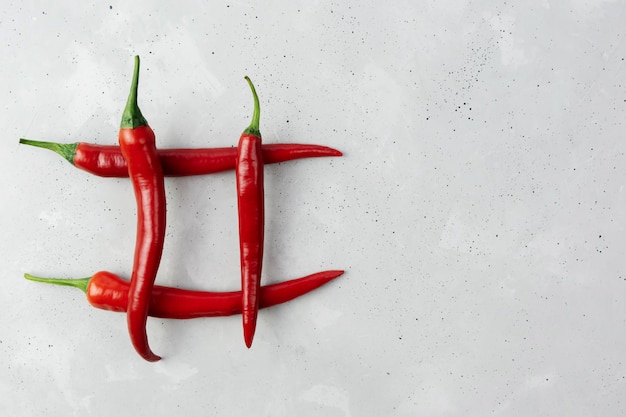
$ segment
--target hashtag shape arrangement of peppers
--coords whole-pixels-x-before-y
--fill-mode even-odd
[[[128,177],[128,167],[119,147],[117,146],[89,144],[84,142],[63,144],[54,142],[37,141],[22,138],[19,142],[23,144],[49,149],[59,154],[74,166],[87,172],[98,176],[119,178]],[[164,175],[174,177],[210,174],[235,169],[238,148],[230,147],[208,148],[157,149]],[[311,144],[282,143],[261,145],[264,164],[272,164],[304,158],[342,156],[342,152],[329,147]]]
[[[221,292],[215,292],[195,291],[155,285],[152,291],[149,308],[149,316],[168,319],[188,319],[208,317],[228,316],[241,313],[241,291]],[[126,312],[128,305],[129,283],[113,273],[105,271],[99,271],[91,277],[78,279],[46,278],[37,277],[29,274],[23,275],[29,280],[78,288],[85,292],[88,302],[94,307],[105,310],[119,312]],[[282,282],[261,287],[259,295],[259,308],[266,308],[290,301],[320,287],[343,274],[342,270],[329,270]]]
[[[132,272],[128,296],[127,321],[130,338],[135,350],[147,361],[157,361],[161,358],[152,352],[149,346],[146,328],[151,295],[163,251],[166,226],[166,202],[163,172],[156,148],[154,133],[143,116],[137,104],[137,95],[140,59],[136,55],[130,94],[122,118],[119,136],[119,145],[128,168],[128,174],[132,184],[137,204],[137,230]]]
[[[252,92],[254,103],[252,121],[242,134],[239,141],[236,165],[236,178],[238,209],[242,298],[242,315],[244,339],[246,345],[249,349],[252,344],[257,321],[261,280],[264,240],[264,166],[261,148],[261,134],[259,129],[260,115],[260,104],[255,88],[250,79],[245,77]]]
[[[251,347],[259,309],[286,302],[307,293],[341,275],[344,271],[326,271],[304,277],[266,286],[261,286],[264,232],[264,165],[307,157],[342,156],[340,151],[319,145],[285,144],[262,145],[259,127],[260,113],[259,100],[254,86],[249,78],[245,77],[254,98],[252,122],[241,136],[237,148],[157,149],[154,133],[136,105],[139,73],[139,57],[135,57],[135,64],[130,92],[122,118],[119,135],[119,146],[106,146],[83,143],[65,144],[20,139],[20,143],[54,150],[75,166],[95,175],[105,177],[130,178],[137,204],[137,230],[132,272],[130,282],[125,281],[110,272],[102,271],[89,278],[75,280],[40,278],[25,274],[26,278],[37,281],[77,287],[86,292],[88,301],[97,308],[127,313],[127,325],[133,347],[147,361],[157,361],[161,358],[152,352],[148,343],[146,325],[148,316],[176,319],[182,319],[242,314],[244,337],[247,347]],[[236,175],[240,246],[241,278],[241,290],[221,293],[184,290],[154,285],[162,255],[165,236],[166,212],[164,177],[211,174],[235,168]]]

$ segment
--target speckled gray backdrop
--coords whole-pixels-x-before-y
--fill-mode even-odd
[[[34,2],[5,1],[0,8],[0,187],[2,198],[0,220],[0,414],[21,416],[200,415],[249,416],[617,416],[626,414],[626,192],[625,118],[626,114],[626,2],[593,0],[517,2],[479,1],[398,2],[352,1],[228,1]],[[177,321],[149,319],[150,345],[165,358],[155,365],[141,361],[130,346],[124,315],[92,309],[79,290],[41,285],[22,279],[25,272],[46,276],[84,277],[104,268],[129,278],[134,244],[135,204],[128,180],[98,178],[76,169],[51,152],[17,144],[20,137],[42,140],[115,144],[135,53],[143,57],[139,102],[162,147],[234,146],[250,117],[252,100],[242,76],[249,75],[257,86],[262,105],[261,128],[265,143],[292,142],[317,143],[342,149],[343,158],[302,160],[266,167],[267,226],[264,282],[276,282],[325,269],[346,269],[345,276],[305,297],[261,312],[253,349],[245,349],[239,317]],[[239,288],[237,223],[234,174],[230,172],[204,177],[167,180],[168,232],[158,283],[195,289],[232,290]]]

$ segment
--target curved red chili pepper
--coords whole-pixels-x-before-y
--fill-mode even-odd
[[[78,168],[95,175],[103,177],[128,177],[128,170],[126,162],[118,146],[99,145],[82,142],[78,143],[64,144],[53,142],[36,141],[22,138],[19,142],[23,144],[44,148],[54,151]],[[235,169],[237,154],[237,147],[223,147],[221,148],[207,148],[157,149],[163,172],[165,176],[181,176],[204,175]],[[342,156],[342,152],[329,147],[311,144],[303,144],[283,143],[262,145],[262,151],[264,164],[271,164],[304,158],[319,157]]]
[[[261,283],[264,237],[264,198],[263,159],[261,149],[261,135],[259,130],[260,110],[259,100],[251,80],[245,77],[252,91],[254,102],[254,108],[252,120],[250,126],[245,129],[239,140],[236,169],[236,178],[238,202],[241,276],[242,286],[242,314],[244,338],[247,348],[251,347],[255,331],[259,305],[259,294]]]
[[[148,361],[157,361],[161,358],[152,352],[148,343],[146,328],[150,298],[159,266],[163,249],[166,225],[166,202],[163,171],[157,154],[154,133],[141,113],[137,104],[137,92],[139,72],[139,57],[136,56],[132,84],[126,107],[123,114],[119,136],[120,149],[128,166],[129,177],[133,186],[137,204],[137,232],[132,274],[130,282],[127,318],[129,332],[132,343],[137,352]]]
[[[155,285],[152,291],[149,309],[149,316],[168,319],[187,319],[209,317],[228,316],[241,313],[241,291],[217,292],[195,291]],[[94,307],[105,310],[117,312],[126,312],[128,304],[129,282],[110,272],[101,271],[88,278],[76,279],[43,278],[25,274],[25,278],[34,281],[52,284],[70,286],[81,289],[86,294],[88,302]],[[290,301],[311,291],[342,275],[344,271],[338,270],[329,270],[282,282],[261,287],[259,302],[259,308],[266,308]]]

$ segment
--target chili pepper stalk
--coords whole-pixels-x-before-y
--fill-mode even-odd
[[[163,171],[157,152],[154,133],[138,107],[137,96],[140,60],[136,55],[132,83],[126,106],[123,112],[119,135],[119,143],[122,154],[128,166],[128,172],[134,191],[137,207],[137,224],[136,241],[129,292],[129,299],[127,311],[127,323],[132,344],[141,357],[148,361],[157,361],[161,358],[152,352],[149,345],[146,329],[150,300],[152,291],[160,263],[164,244],[166,225],[166,202]]]
[[[250,79],[245,77],[252,92],[254,103],[254,108],[251,122],[241,135],[238,145],[238,151],[236,169],[236,176],[240,246],[240,257],[242,292],[242,317],[244,340],[247,347],[251,347],[256,328],[259,304],[259,293],[261,285],[261,281],[264,241],[264,165],[261,147],[261,135],[259,127],[260,115],[260,109],[259,100],[255,89]]]

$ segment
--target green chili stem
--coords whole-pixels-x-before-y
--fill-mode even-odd
[[[63,144],[52,142],[48,142],[31,140],[23,138],[20,138],[19,143],[47,149],[51,150],[55,152],[74,165],[74,158],[76,154],[76,150],[79,144],[77,143],[67,144]]]
[[[122,117],[121,128],[128,128],[133,129],[142,126],[147,126],[148,123],[141,113],[137,103],[137,97],[139,76],[140,62],[139,56],[135,56],[134,61],[134,69],[130,92],[128,98]]]
[[[244,133],[261,137],[259,126],[260,122],[260,106],[258,97],[254,86],[252,82],[248,76],[243,77],[248,83],[251,89],[253,97],[254,103],[254,107],[251,124],[245,129]]]
[[[87,291],[88,284],[92,277],[77,279],[48,278],[37,277],[30,274],[24,274],[24,277],[29,280],[39,282],[50,284],[75,287],[79,289],[86,293]]]

